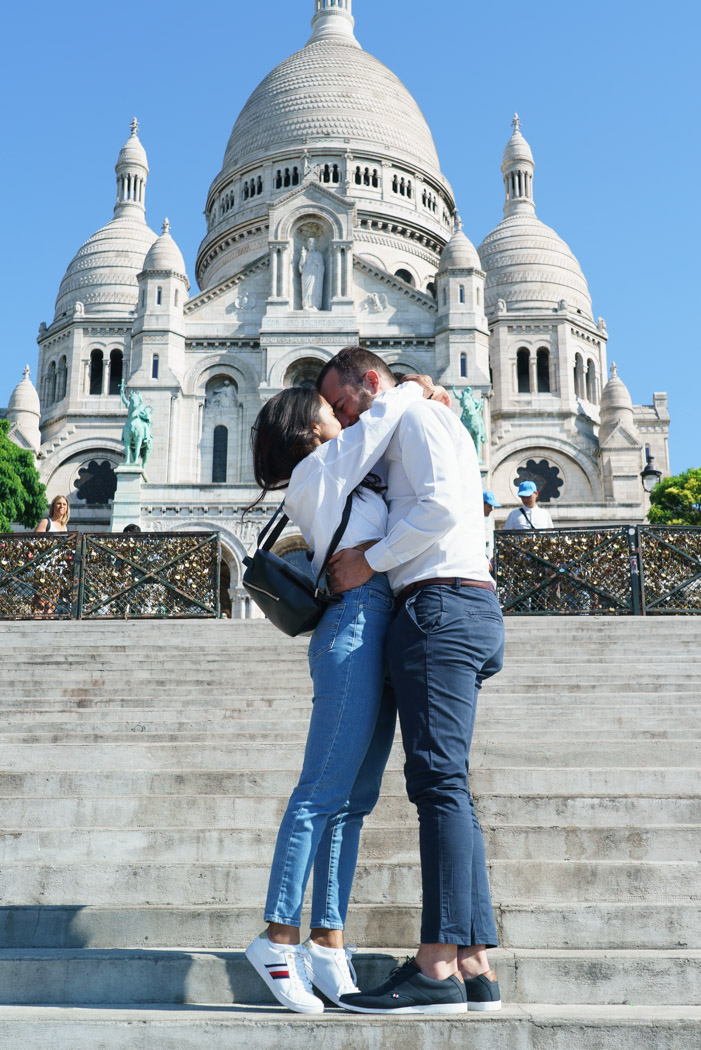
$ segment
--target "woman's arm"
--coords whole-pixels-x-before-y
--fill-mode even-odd
[[[48,523],[48,518],[44,517],[38,524],[35,529],[35,533],[44,533],[47,531]]]

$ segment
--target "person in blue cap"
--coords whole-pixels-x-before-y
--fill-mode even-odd
[[[549,512],[537,506],[538,488],[532,480],[521,481],[517,493],[521,500],[522,506],[511,511],[507,518],[504,526],[504,530],[540,530],[553,528],[553,523]]]

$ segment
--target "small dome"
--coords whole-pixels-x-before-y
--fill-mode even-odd
[[[468,269],[472,268],[482,270],[481,262],[477,251],[462,229],[462,224],[460,223],[443,250],[440,258],[439,273],[452,269]]]
[[[132,167],[136,165],[144,168],[148,174],[148,165],[146,152],[138,137],[138,129],[139,125],[136,117],[134,117],[131,124],[131,133],[130,137],[120,151],[116,167],[118,169],[122,166],[127,166]]]
[[[520,130],[520,121],[517,114],[514,114],[513,124],[514,131],[504,150],[502,166],[502,170],[516,163],[528,162],[529,164],[534,165],[533,156],[529,145]]]
[[[56,302],[55,320],[72,310],[77,301],[84,303],[86,313],[129,313],[135,308],[138,297],[137,273],[141,272],[146,254],[156,238],[156,234],[148,227],[140,211],[134,209],[111,221],[85,242],[69,265],[61,284]]]
[[[187,280],[185,263],[181,252],[170,233],[170,225],[167,217],[163,224],[161,236],[156,239],[147,253],[143,266],[143,271],[171,271],[186,278]]]
[[[586,280],[577,260],[568,245],[550,228],[543,223],[530,210],[508,216],[486,237],[477,250],[487,276],[485,286],[485,307],[488,314],[495,312],[498,300],[503,298],[510,310],[553,310],[564,300],[570,310],[578,311],[588,319],[593,320],[591,300]]]
[[[610,377],[603,390],[600,401],[600,409],[601,419],[605,416],[619,418],[621,413],[633,412],[633,408],[631,396],[628,389],[619,376],[615,362],[612,362],[610,370]]]
[[[617,424],[622,423],[631,434],[637,434],[634,419],[632,400],[628,389],[619,376],[615,362],[612,362],[610,370],[610,377],[602,392],[599,407],[601,424],[600,422],[599,441],[603,442],[615,428]]]
[[[23,378],[14,389],[10,397],[7,412],[8,419],[14,420],[18,413],[30,413],[38,418],[41,413],[39,395],[30,378],[30,369],[28,364],[24,369]]]

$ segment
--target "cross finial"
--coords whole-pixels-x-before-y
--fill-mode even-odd
[[[138,119],[134,116],[130,125],[132,137],[137,134],[139,128],[139,124]]]
[[[169,232],[170,228],[170,224],[168,218],[166,217],[163,222],[162,227],[162,234],[170,233]]]
[[[30,368],[28,364],[25,367],[23,374],[23,378],[24,380],[28,380],[30,376]]]
[[[514,113],[514,116],[511,123],[514,129],[514,133],[520,132],[521,125],[521,121],[518,115],[518,113]]]
[[[610,377],[612,378],[617,377],[618,373],[616,363],[612,361],[610,368]]]
[[[463,226],[462,220],[460,216],[459,212],[456,212],[454,227],[454,232],[462,232]]]

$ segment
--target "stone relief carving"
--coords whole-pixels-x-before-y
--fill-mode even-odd
[[[389,301],[387,297],[384,293],[379,293],[371,292],[360,303],[360,309],[369,313],[380,313],[387,309],[389,305]]]
[[[237,390],[235,384],[228,380],[224,380],[221,385],[208,392],[204,405],[205,410],[218,409],[233,407],[237,404]]]

